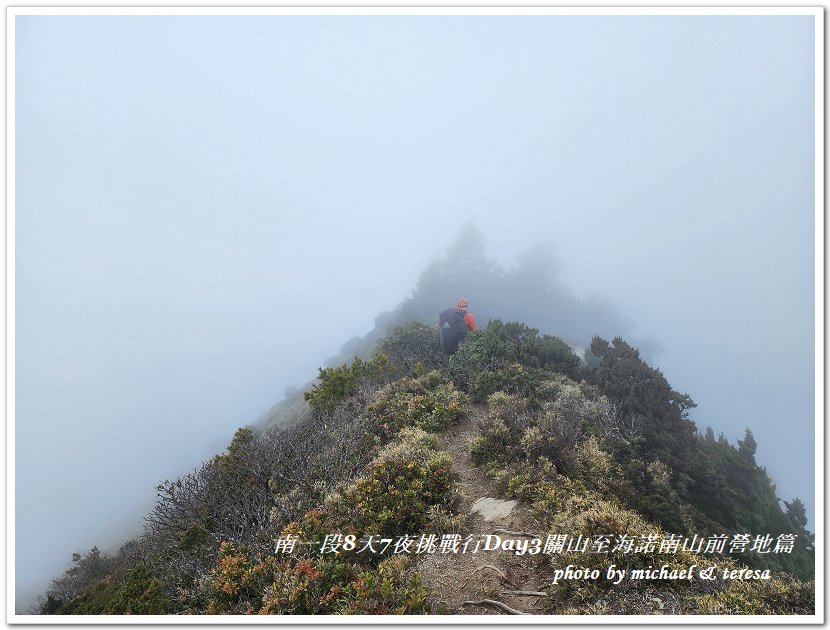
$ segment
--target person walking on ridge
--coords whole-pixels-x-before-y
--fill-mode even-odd
[[[458,300],[456,307],[452,307],[440,313],[439,320],[441,343],[443,350],[448,354],[453,354],[459,345],[465,338],[468,332],[476,330],[476,324],[473,315],[467,311],[468,305],[468,300],[463,297]]]

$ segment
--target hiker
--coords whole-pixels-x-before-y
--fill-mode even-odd
[[[453,354],[456,350],[458,346],[464,339],[469,331],[476,331],[476,325],[473,315],[467,311],[468,305],[467,299],[462,297],[458,300],[457,305],[442,312],[439,316],[439,320],[441,343],[443,350],[448,354]]]

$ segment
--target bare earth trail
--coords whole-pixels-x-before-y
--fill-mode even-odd
[[[432,590],[431,601],[434,614],[514,614],[492,603],[472,605],[463,602],[488,600],[499,602],[516,611],[529,614],[543,614],[541,594],[550,589],[549,572],[539,566],[539,556],[519,555],[505,551],[484,551],[480,548],[477,553],[435,554],[425,555],[416,567],[423,583]],[[484,405],[472,405],[459,423],[439,435],[439,449],[450,454],[462,501],[458,512],[465,516],[461,531],[443,533],[460,533],[463,541],[469,534],[478,535],[496,534],[504,538],[530,539],[519,532],[541,535],[528,510],[520,503],[496,500],[490,479],[468,459],[470,442],[479,434],[479,423],[487,415]],[[472,511],[474,505],[483,513]],[[516,592],[537,593],[529,595]]]

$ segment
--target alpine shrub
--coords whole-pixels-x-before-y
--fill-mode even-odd
[[[404,534],[422,531],[428,525],[430,508],[455,502],[455,495],[451,492],[450,467],[451,461],[448,454],[436,451],[437,441],[435,436],[417,428],[403,428],[397,440],[384,448],[370,467],[368,475],[357,480],[343,494],[346,503],[353,512],[349,521],[361,531],[369,531],[385,534]]]
[[[381,433],[387,433],[396,428],[415,426],[430,432],[439,432],[455,423],[459,420],[468,401],[467,396],[449,384],[440,383],[438,372],[432,372],[419,379],[402,379],[387,386],[368,407],[368,413],[379,420]]]
[[[172,603],[165,594],[162,582],[151,574],[144,565],[139,564],[127,572],[108,577],[87,588],[75,598],[52,611],[55,614],[124,614],[137,615],[150,614],[154,615],[169,614],[172,609]]]
[[[539,334],[537,330],[520,323],[513,322],[505,324],[499,320],[491,320],[486,329],[470,333],[449,362],[449,375],[455,383],[469,392],[474,402],[481,402],[491,394],[499,390],[524,396],[535,395],[542,383],[552,378],[551,373],[561,373],[576,377],[580,364],[578,358],[563,341],[555,337]]]
[[[418,370],[429,371],[442,367],[447,364],[447,358],[440,345],[440,332],[438,326],[429,326],[416,322],[397,327],[383,343],[381,348],[392,364],[408,373],[413,373]]]
[[[343,400],[356,393],[360,383],[368,381],[379,381],[394,370],[385,354],[376,355],[371,361],[364,361],[358,358],[351,365],[344,365],[334,368],[320,368],[319,372],[318,381],[310,390],[304,394],[304,398],[314,410],[325,413],[331,413]]]

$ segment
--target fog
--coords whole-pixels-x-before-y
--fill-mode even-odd
[[[15,570],[18,613],[68,566],[72,552],[117,546],[139,531],[158,481],[185,473],[225,447],[237,427],[256,421],[291,385],[303,385],[350,337],[371,331],[376,315],[394,308],[413,291],[422,271],[448,248],[463,225],[472,220],[483,235],[488,255],[507,268],[537,243],[551,243],[560,264],[559,281],[580,299],[598,295],[613,304],[636,337],[656,339],[663,351],[650,357],[675,389],[695,399],[694,421],[735,442],[749,426],[758,441],[756,460],[767,468],[782,499],[803,498],[813,523],[815,462],[814,33],[810,17],[30,17],[16,17]]]

